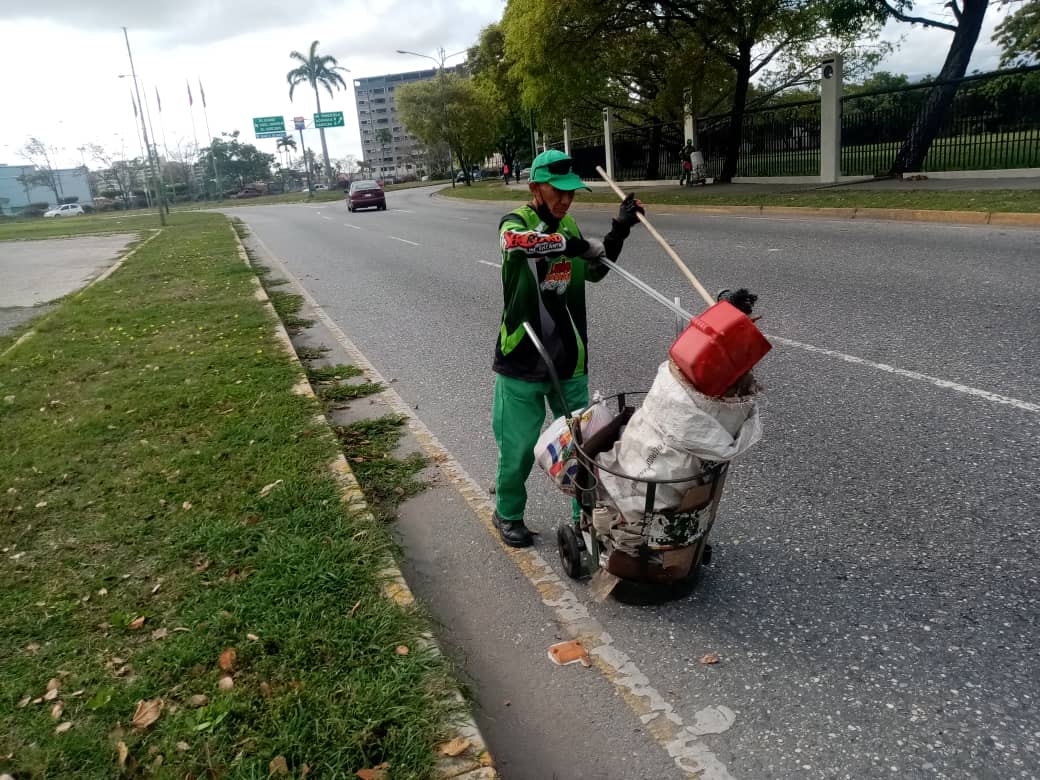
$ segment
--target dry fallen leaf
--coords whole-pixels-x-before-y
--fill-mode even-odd
[[[17,703],[19,708],[23,708],[27,706],[32,700],[31,696],[27,695]]]
[[[234,686],[234,682],[233,678],[229,675],[224,675],[218,682],[218,688],[224,691],[231,690]]]
[[[438,750],[442,755],[450,757],[457,757],[463,754],[470,748],[471,744],[468,740],[462,737],[456,737],[450,741],[439,746]]]
[[[182,504],[182,509],[187,510],[191,510],[193,505],[192,504],[192,503],[188,501],[184,501]]]
[[[181,752],[187,751],[190,747],[188,743],[183,741],[176,742],[176,749]]]
[[[26,646],[26,650],[31,653],[35,653],[39,650],[41,646],[37,643],[31,643]]]
[[[118,762],[120,769],[125,768],[126,761],[129,754],[129,751],[125,742],[121,741],[117,744]]]
[[[201,694],[191,695],[188,701],[188,705],[195,708],[206,706],[208,704],[209,700],[208,696]]]
[[[97,595],[102,597],[108,595],[108,591],[106,588],[102,588],[97,591]]]
[[[71,729],[73,724],[67,721],[59,725],[55,729],[55,733],[59,734],[64,733]]]
[[[272,689],[269,683],[264,681],[259,684],[259,690],[262,696],[269,697],[272,693]]]
[[[154,640],[160,640],[166,638],[169,632],[167,628],[163,627],[155,630],[151,633],[151,638]]]
[[[47,691],[57,690],[60,686],[60,679],[56,677],[50,679],[47,685]]]
[[[398,645],[395,652],[399,655],[406,655],[410,652],[408,647],[404,645]]]
[[[153,700],[143,700],[139,701],[132,719],[131,724],[134,728],[143,730],[157,721],[162,711],[164,704],[163,699],[155,699]]]
[[[362,780],[386,780],[387,776],[387,771],[391,765],[384,762],[372,768],[361,769],[356,772],[356,776]]]
[[[231,672],[233,670],[237,655],[235,648],[227,648],[219,655],[219,665],[221,669],[227,672]]]
[[[301,769],[301,777],[305,777],[309,775],[311,771],[310,765],[305,763]]]
[[[128,624],[128,628],[132,630],[136,630],[142,627],[146,619],[145,615],[141,615],[133,620]]]
[[[283,483],[283,479],[279,479],[274,482],[266,485],[261,489],[259,496],[262,498],[267,496],[274,488]]]
[[[286,776],[289,772],[286,760],[283,756],[279,755],[272,759],[269,765],[269,776]]]
[[[161,582],[157,582],[155,586],[153,587],[151,591],[151,595],[155,594],[160,590],[161,586]]]
[[[247,638],[251,641],[258,641],[259,637],[255,634],[251,633],[247,633]]]
[[[710,653],[703,655],[700,659],[700,663],[708,665],[716,664],[720,662],[720,656],[715,653]]]
[[[54,689],[48,690],[42,698],[43,701],[52,701],[56,699],[59,694],[59,690],[55,687]]]
[[[60,701],[55,703],[52,707],[51,712],[51,718],[54,720],[58,720],[62,714],[64,709],[64,704]]]

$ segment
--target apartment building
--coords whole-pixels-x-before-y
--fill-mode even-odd
[[[436,68],[416,71],[363,78],[353,80],[363,156],[363,160],[372,166],[374,175],[383,179],[394,179],[407,175],[416,175],[417,170],[425,165],[425,147],[404,128],[398,115],[394,99],[394,92],[400,85],[431,79],[437,74]],[[390,130],[390,143],[382,143],[377,136],[378,131],[383,129]],[[448,71],[456,70],[452,66]]]

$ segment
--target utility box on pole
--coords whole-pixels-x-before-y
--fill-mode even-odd
[[[821,122],[820,175],[821,183],[838,183],[841,175],[841,102],[843,87],[843,65],[841,55],[836,53],[824,58],[821,63]]]
[[[603,108],[604,137],[605,168],[610,179],[614,180],[614,158],[612,138],[613,132],[613,117],[611,108]]]
[[[564,153],[570,156],[571,152],[570,141],[570,126],[569,119],[563,119],[563,137]]]

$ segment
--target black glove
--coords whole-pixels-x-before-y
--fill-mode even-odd
[[[583,257],[589,250],[589,242],[582,238],[567,238],[564,255],[568,257]]]
[[[645,210],[640,202],[636,198],[634,193],[629,193],[621,203],[616,221],[628,228],[630,228],[638,223],[638,214],[645,214]]]

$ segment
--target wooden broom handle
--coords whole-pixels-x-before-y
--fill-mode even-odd
[[[652,225],[643,213],[637,213],[637,217],[661,246],[701,296],[709,307],[715,304],[716,302],[674,250]],[[626,195],[615,182],[611,180],[606,172],[601,166],[597,166],[596,171],[601,177],[622,200],[626,199]]]

